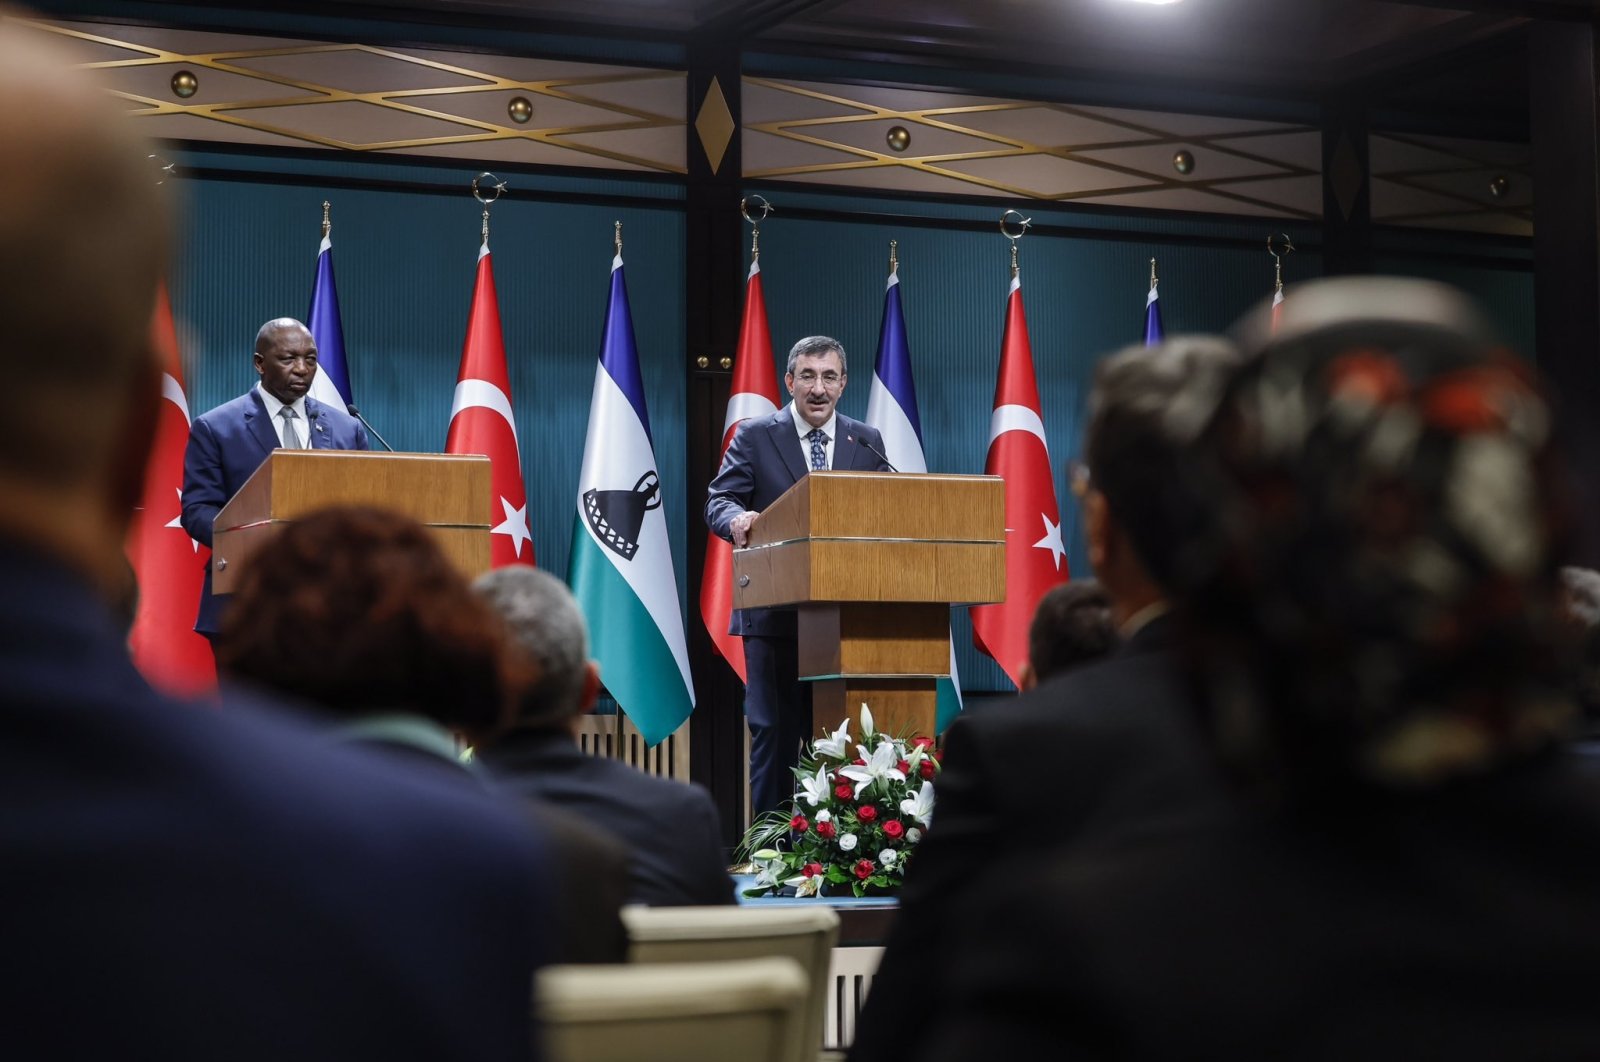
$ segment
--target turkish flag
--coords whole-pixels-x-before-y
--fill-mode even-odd
[[[204,694],[214,690],[216,679],[213,655],[207,641],[193,629],[209,551],[190,538],[179,523],[184,457],[189,437],[190,419],[169,295],[164,285],[158,291],[151,324],[152,341],[163,362],[162,399],[155,444],[148,460],[143,500],[129,528],[126,550],[139,587],[138,609],[129,638],[130,651],[138,668],[153,685],[176,695]]]
[[[480,249],[474,290],[445,449],[448,454],[482,454],[491,458],[491,561],[493,568],[515,563],[534,564],[534,550],[529,527],[523,475],[490,252],[486,241]]]
[[[741,421],[776,412],[779,395],[758,259],[751,265],[720,454],[724,455]],[[701,614],[716,648],[744,682],[748,680],[742,638],[728,633],[732,609],[732,545],[714,534],[708,535],[700,598]]]
[[[1005,480],[1006,560],[1006,598],[1004,603],[976,606],[971,609],[975,645],[993,658],[1016,684],[1028,656],[1028,630],[1038,603],[1046,592],[1069,577],[1060,519],[1049,459],[1019,279],[1014,275],[1008,296],[1000,363],[992,416],[985,472]]]

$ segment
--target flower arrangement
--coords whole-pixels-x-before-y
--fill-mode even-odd
[[[897,889],[931,819],[934,797],[933,781],[941,768],[942,755],[929,737],[897,738],[876,732],[868,705],[861,705],[862,742],[851,747],[849,718],[829,736],[817,739],[795,770],[799,789],[788,812],[771,811],[753,823],[741,846],[741,857],[755,866],[756,882],[744,895],[759,896],[790,888],[801,897],[842,892],[846,884],[854,895]]]

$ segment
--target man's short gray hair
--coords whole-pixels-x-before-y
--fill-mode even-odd
[[[804,356],[822,356],[831,352],[839,355],[841,375],[847,375],[847,366],[845,350],[840,342],[830,337],[817,335],[803,338],[796,342],[789,352],[786,365],[786,373],[792,375],[798,358]]]
[[[564,583],[543,570],[524,565],[512,565],[487,572],[474,581],[474,589],[504,618],[515,643],[535,661],[541,673],[536,685],[523,697],[518,723],[524,726],[558,728],[580,713],[588,656],[585,620],[573,595]]]

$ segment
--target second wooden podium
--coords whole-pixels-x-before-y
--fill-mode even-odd
[[[860,703],[868,703],[880,732],[934,735],[937,679],[949,674],[949,605],[1000,602],[1005,596],[1004,484],[999,477],[815,471],[799,481],[763,512],[752,529],[749,547],[734,552],[733,607],[795,606],[799,616],[799,675],[813,684],[814,723],[832,728],[847,715],[858,718]]]
[[[414,518],[429,528],[447,555],[470,578],[490,568],[491,464],[485,456],[324,450],[276,449],[220,511],[213,524],[213,593],[232,593],[251,555],[284,523],[332,505],[357,505],[392,510]]]

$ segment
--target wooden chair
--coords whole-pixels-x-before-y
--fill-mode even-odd
[[[822,1045],[824,1017],[830,985],[830,962],[839,932],[839,917],[832,909],[819,904],[757,908],[744,906],[659,908],[627,907],[621,913],[629,937],[629,960],[639,964],[713,962],[778,956],[792,960],[802,969],[808,987],[802,1027],[805,1057],[815,1058]]]
[[[551,1062],[797,1062],[808,1057],[802,1032],[810,984],[794,960],[774,957],[742,961],[546,967],[536,978],[534,1002],[544,1057]]]

